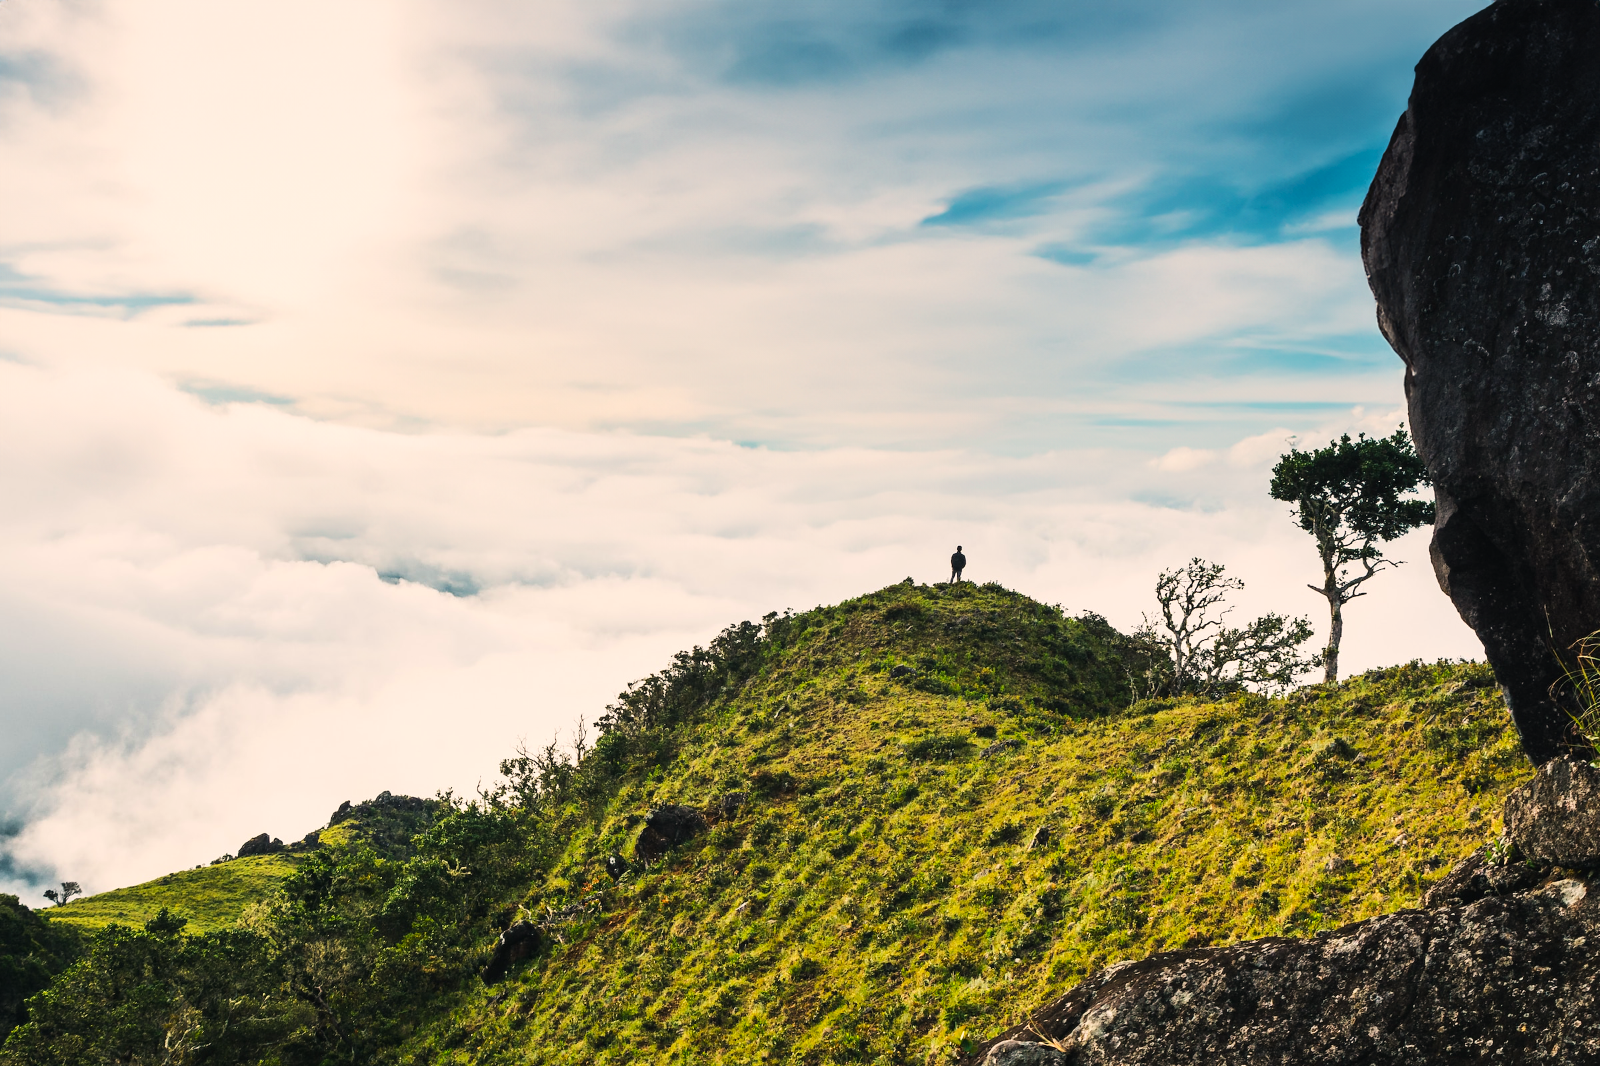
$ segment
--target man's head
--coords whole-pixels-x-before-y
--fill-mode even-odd
[[[958,553],[963,551],[963,550],[962,546],[958,545],[956,550]]]

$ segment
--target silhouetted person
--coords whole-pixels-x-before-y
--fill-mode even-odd
[[[956,551],[951,557],[951,561],[952,572],[951,583],[959,583],[962,579],[962,572],[966,564],[966,558],[962,552],[962,547],[958,545]]]

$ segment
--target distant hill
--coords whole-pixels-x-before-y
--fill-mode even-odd
[[[276,854],[246,857],[225,863],[175,872],[146,883],[77,899],[63,907],[49,909],[45,914],[52,924],[68,925],[83,931],[97,930],[112,924],[139,926],[156,917],[163,908],[181,913],[189,919],[188,931],[195,934],[231,928],[249,905],[267,898],[296,867],[299,855]]]
[[[81,959],[54,981],[0,1051],[0,1064],[126,1061],[150,1048],[193,1045],[192,1062],[619,1063],[904,1063],[940,1061],[1013,1022],[1012,1004],[1042,1001],[1091,968],[1165,948],[1278,934],[1300,936],[1407,905],[1455,858],[1491,835],[1502,795],[1528,775],[1492,677],[1482,664],[1411,664],[1272,699],[1250,694],[1129,704],[1130,643],[1097,616],[1075,618],[997,586],[903,584],[837,606],[736,626],[620,695],[576,765],[551,748],[509,758],[506,789],[469,803],[447,797],[404,825],[372,807],[369,829],[323,832],[324,847],[300,857],[240,860],[71,904],[58,915],[85,930]]]
[[[214,932],[233,927],[250,905],[267,900],[310,852],[310,846],[299,843],[271,853],[234,858],[168,874],[149,882],[73,900],[69,905],[45,911],[49,920],[86,931],[116,924],[138,927],[155,917],[164,909],[184,915],[188,934]],[[366,802],[342,805],[323,830],[312,835],[318,847],[345,849],[355,846],[370,847],[388,859],[409,855],[411,837],[429,826],[444,806],[438,801],[384,794]]]

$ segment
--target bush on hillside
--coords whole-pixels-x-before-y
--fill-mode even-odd
[[[243,930],[197,936],[180,936],[184,922],[163,912],[139,931],[116,925],[89,937],[87,953],[27,1003],[27,1020],[13,1031],[0,1050],[0,1061],[35,1066],[82,1066],[86,1063],[203,1061],[224,1066],[254,1062],[314,1021],[312,1011],[277,991],[279,965],[262,936]]]
[[[0,1041],[25,1018],[24,1002],[47,986],[54,975],[66,968],[79,951],[79,938],[75,930],[64,924],[52,924],[21,903],[15,895],[0,894]]]

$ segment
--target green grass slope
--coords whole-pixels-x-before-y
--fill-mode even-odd
[[[1076,621],[998,587],[899,587],[798,618],[801,634],[739,691],[725,694],[671,763],[626,786],[520,905],[523,916],[578,912],[551,925],[558,941],[499,988],[470,991],[412,1040],[402,1060],[447,1063],[937,1062],[1016,1019],[1016,1005],[1043,1002],[1095,967],[1177,946],[1314,932],[1415,903],[1424,884],[1493,832],[1502,795],[1527,774],[1492,676],[1483,665],[1408,665],[1278,699],[1176,700],[1121,709],[1113,633],[1096,620]],[[605,854],[628,849],[652,803],[707,805],[732,790],[752,795],[735,817],[614,885],[601,869]],[[892,680],[900,664],[918,671]]]
[[[48,909],[44,913],[50,921],[64,923],[83,930],[100,929],[113,923],[140,928],[164,908],[188,918],[187,933],[213,932],[233,926],[248,906],[268,898],[295,868],[300,856],[279,853],[237,859],[224,863],[168,874],[152,881],[75,900],[62,907]]]

